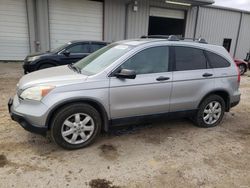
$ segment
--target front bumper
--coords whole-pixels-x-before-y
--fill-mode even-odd
[[[13,105],[13,100],[14,99],[10,98],[8,104],[9,113],[12,120],[17,122],[26,130],[33,133],[39,134],[45,136],[47,132],[48,128],[44,126],[45,127],[40,127],[35,125],[31,123],[23,116],[22,115],[15,112],[14,111],[12,107]]]
[[[32,72],[36,70],[36,64],[31,63],[33,62],[29,62],[25,60],[24,61],[23,67],[24,71],[25,74]]]

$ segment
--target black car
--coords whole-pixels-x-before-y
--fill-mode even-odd
[[[59,47],[58,48],[51,51],[48,51],[44,53],[39,53],[31,54],[26,57],[24,61],[24,66],[23,64],[24,72],[25,74],[30,72],[55,66],[64,65],[74,63],[83,58],[87,56],[91,53],[107,45],[108,44],[107,42],[95,41],[71,41]]]

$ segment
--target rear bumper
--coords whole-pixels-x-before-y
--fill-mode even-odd
[[[232,108],[238,105],[240,101],[235,101],[237,102],[233,102],[230,104],[230,108]]]
[[[230,104],[230,108],[234,107],[239,104],[241,96],[240,92],[238,91],[231,97]]]
[[[47,127],[40,127],[30,123],[26,118],[21,115],[14,112],[12,107],[13,103],[13,100],[14,99],[10,98],[8,104],[9,113],[12,120],[17,122],[18,123],[26,130],[33,133],[39,134],[45,136],[47,132]]]

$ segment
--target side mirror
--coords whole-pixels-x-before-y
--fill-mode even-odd
[[[130,79],[135,79],[136,77],[136,72],[133,70],[125,69],[121,69],[121,71],[117,73],[115,73],[115,75],[117,78]]]
[[[64,55],[68,57],[70,54],[71,53],[67,50],[66,49],[63,53]]]

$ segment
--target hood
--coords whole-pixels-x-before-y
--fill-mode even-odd
[[[20,80],[17,86],[19,88],[17,89],[22,89],[22,90],[32,86],[43,85],[48,85],[59,86],[76,83],[87,79],[87,76],[73,71],[67,65],[65,66],[60,66],[41,70],[33,72],[23,76]]]
[[[53,54],[53,53],[48,51],[46,52],[38,52],[27,55],[26,59],[30,57],[41,56],[45,56]]]

